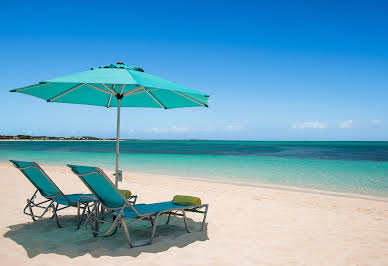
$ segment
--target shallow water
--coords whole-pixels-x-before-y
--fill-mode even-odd
[[[262,142],[240,141],[122,141],[120,147],[120,168],[126,171],[142,172],[199,178],[254,182],[284,185],[343,192],[349,192],[388,197],[388,142]],[[0,142],[0,161],[4,162],[10,159],[23,160],[32,160],[42,164],[64,165],[68,163],[98,166],[107,169],[113,169],[115,157],[115,142],[87,142],[83,141],[71,142],[62,141],[48,142],[27,142]]]

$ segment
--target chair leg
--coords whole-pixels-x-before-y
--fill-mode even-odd
[[[203,231],[203,227],[204,227],[207,215],[208,209],[208,205],[206,205],[205,208],[202,224],[201,222],[201,226],[199,230],[190,230],[188,227],[187,222],[186,213],[183,209],[182,211],[184,224],[185,226],[185,228],[188,233],[199,232]]]
[[[158,213],[153,221],[151,221],[152,225],[152,232],[150,237],[148,241],[141,243],[132,243],[130,237],[129,230],[128,232],[128,227],[125,221],[121,215],[120,220],[120,222],[124,230],[127,240],[128,244],[130,248],[151,245],[155,236],[157,223],[160,213],[159,215]],[[141,220],[142,220],[142,218],[130,223],[131,224],[133,224]]]
[[[153,228],[151,236],[148,244],[151,245],[155,235],[156,231],[157,222],[160,215],[159,213],[158,213],[155,218],[154,222],[153,223]]]
[[[77,201],[77,229],[75,230],[79,230],[81,222],[80,211],[80,201]]]
[[[203,231],[203,229],[207,216],[208,209],[208,205],[206,205],[203,219],[201,226],[200,231]]]
[[[104,220],[105,210],[102,204],[100,206],[100,214],[102,218],[102,220]]]
[[[84,204],[83,210],[81,215],[80,212],[80,208],[82,207],[78,206],[77,207],[77,230],[79,230],[82,223],[85,218],[85,215],[87,208]]]
[[[169,225],[171,214],[170,212],[168,215],[168,218],[165,224],[167,225],[168,223]]]
[[[27,202],[30,213],[32,216],[31,217],[34,222],[37,220],[35,219],[33,211],[32,212],[31,202],[28,198],[27,201]]]
[[[34,222],[39,220],[40,219],[45,215],[47,211],[52,210],[53,210],[53,202],[52,198],[50,201],[49,199],[42,202],[36,204],[34,201],[36,194],[38,191],[37,189],[30,199],[27,199],[27,203],[23,210],[23,213],[31,217]],[[44,209],[42,213],[40,215],[36,215],[34,214],[33,209],[35,207]],[[40,205],[47,203],[47,207],[43,207]],[[54,215],[50,217],[50,218],[54,218]]]
[[[183,210],[182,209],[183,219],[186,231],[188,232],[186,233],[190,233],[192,232],[188,229],[186,217],[186,212]]]
[[[112,221],[113,223],[116,219],[117,215],[115,214],[114,213],[112,217]],[[118,227],[121,228],[122,226],[121,222],[120,224],[119,222]]]
[[[97,219],[98,219],[100,214],[99,209],[100,206],[97,206],[96,210],[95,208],[95,217],[97,218],[95,221],[95,226],[94,224],[95,228],[95,232],[96,230],[98,233],[99,229],[99,221]]]
[[[87,216],[85,220],[84,225],[85,225],[85,227],[88,222],[93,229],[93,223],[92,219],[93,213],[96,207],[96,206],[94,203],[92,210],[90,210],[90,206],[88,205],[86,206],[88,215]]]
[[[56,223],[58,227],[58,228],[62,228],[62,227],[59,222],[59,219],[57,213],[57,209],[59,205],[58,204],[55,206],[54,207],[54,202],[52,206],[53,210],[54,215],[53,213],[53,215],[55,219]]]
[[[124,229],[125,234],[128,242],[129,247],[132,248],[133,246],[130,239],[130,235],[126,224],[124,220],[125,219],[121,219],[121,223]]]

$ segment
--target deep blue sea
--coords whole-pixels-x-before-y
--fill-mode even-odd
[[[123,171],[144,172],[198,178],[265,183],[342,192],[348,192],[388,197],[388,142],[315,142],[269,141],[187,141],[121,141],[120,148],[120,167]],[[37,141],[0,142],[0,161],[4,162],[10,159],[35,161],[43,165],[47,164],[64,165],[68,163],[90,165],[110,170],[114,168],[115,158],[115,143],[107,141],[88,142],[84,141],[53,141],[47,142]]]

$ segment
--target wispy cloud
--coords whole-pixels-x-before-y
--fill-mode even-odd
[[[381,123],[381,121],[379,120],[372,120],[371,122],[373,125],[377,125]]]
[[[170,127],[160,128],[161,127],[156,127],[148,129],[145,129],[144,132],[148,134],[174,134],[195,133],[201,133],[218,132],[222,131],[231,132],[239,132],[247,130],[245,129],[247,128],[243,125],[239,124],[228,124],[230,125],[216,127],[206,128],[200,128],[202,129],[197,128],[179,127],[174,125]]]
[[[168,128],[153,128],[145,130],[144,131],[145,133],[156,134],[174,133],[186,133],[190,131],[190,128],[178,127],[174,125]]]
[[[353,120],[348,120],[346,121],[340,122],[339,125],[340,128],[351,128],[353,125]]]
[[[227,131],[231,131],[234,132],[241,131],[245,130],[245,127],[242,125],[231,125],[233,124],[225,126],[225,128],[223,128]]]
[[[303,129],[307,128],[320,129],[327,128],[328,126],[328,124],[323,122],[315,121],[311,121],[313,122],[308,122],[296,123],[291,126],[294,129]]]

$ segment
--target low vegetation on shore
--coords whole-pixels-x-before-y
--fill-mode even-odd
[[[107,139],[96,138],[98,137],[84,136],[64,137],[44,136],[39,136],[21,135],[0,135],[0,140],[105,140]]]

